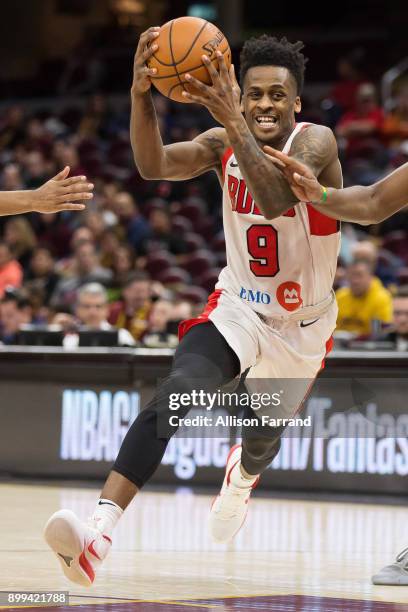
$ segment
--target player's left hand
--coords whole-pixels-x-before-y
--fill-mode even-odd
[[[45,214],[63,211],[77,211],[84,210],[85,206],[84,202],[92,198],[94,185],[88,181],[86,176],[80,176],[68,177],[71,168],[67,165],[64,169],[51,179],[36,189],[31,192],[30,199],[33,211]]]
[[[285,177],[289,184],[291,189],[300,202],[319,202],[323,192],[323,188],[311,170],[305,165],[294,158],[287,155],[278,150],[266,145],[263,150],[270,158],[273,162],[280,170]]]
[[[233,64],[228,71],[222,52],[217,51],[216,54],[219,68],[218,72],[206,54],[201,57],[208,71],[212,81],[212,86],[207,85],[198,80],[191,75],[187,73],[185,77],[188,84],[191,84],[197,93],[193,94],[188,92],[183,92],[183,96],[190,101],[205,106],[216,120],[221,124],[225,126],[228,122],[241,116],[240,103],[240,88],[236,79]]]

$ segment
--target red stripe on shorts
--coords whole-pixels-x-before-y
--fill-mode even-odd
[[[185,320],[180,323],[178,329],[178,333],[179,339],[180,341],[183,337],[193,326],[207,322],[212,311],[217,307],[219,299],[222,293],[222,289],[218,289],[211,293],[209,297],[206,305],[202,313],[198,317],[190,319]]]
[[[322,361],[320,369],[310,384],[305,395],[296,412],[295,411],[295,415],[299,413],[303,407],[306,401],[310,394],[317,377],[322,370],[324,369],[325,365],[325,359],[330,352],[332,351],[334,343],[333,336],[330,336],[325,345],[326,349],[325,355]]]

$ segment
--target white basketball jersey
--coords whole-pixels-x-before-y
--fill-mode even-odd
[[[302,307],[314,305],[327,298],[332,288],[340,245],[340,223],[319,212],[309,204],[299,203],[280,217],[272,220],[265,219],[247,189],[231,147],[225,153],[223,159],[224,182],[223,191],[223,219],[226,245],[227,265],[221,272],[216,288],[226,290],[241,298],[256,311],[266,316],[288,315]],[[286,142],[283,152],[289,154],[293,138],[310,124],[298,123]]]

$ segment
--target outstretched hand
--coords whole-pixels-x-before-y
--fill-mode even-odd
[[[287,155],[269,146],[265,146],[264,151],[270,158],[273,162],[280,170],[288,182],[292,191],[299,200],[303,202],[320,202],[324,189],[310,169],[305,165],[294,158]]]
[[[217,50],[216,56],[218,63],[219,70],[218,71],[207,55],[202,55],[202,60],[208,71],[212,82],[212,86],[203,83],[187,73],[185,77],[186,82],[192,87],[193,94],[185,90],[182,94],[188,101],[203,105],[207,108],[212,115],[220,124],[225,126],[228,121],[241,116],[240,103],[240,88],[237,81],[233,65],[228,69],[225,62],[223,54]]]
[[[88,182],[85,176],[68,177],[70,169],[67,165],[61,172],[32,192],[30,197],[33,211],[41,213],[53,213],[68,210],[85,210],[85,205],[83,202],[92,198],[94,185]]]

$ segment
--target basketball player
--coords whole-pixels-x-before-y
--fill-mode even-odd
[[[45,528],[45,539],[56,554],[67,577],[78,584],[89,585],[94,581],[95,571],[108,552],[113,529],[127,506],[159,466],[169,440],[177,428],[169,426],[169,395],[192,392],[192,380],[199,381],[201,391],[212,392],[245,372],[247,388],[252,389],[261,381],[283,380],[295,376],[307,382],[301,393],[295,393],[283,411],[292,416],[299,408],[307,387],[321,369],[336,324],[337,308],[332,289],[340,240],[339,223],[313,207],[300,202],[271,158],[262,151],[267,144],[290,154],[310,168],[324,185],[340,189],[342,180],[335,139],[330,129],[319,125],[296,123],[296,114],[300,112],[305,63],[301,42],[295,44],[264,35],[247,41],[241,53],[241,72],[242,100],[232,67],[228,72],[221,53],[217,53],[219,72],[206,56],[202,56],[213,83],[212,88],[197,82],[191,75],[185,77],[195,88],[195,94],[184,92],[186,99],[204,105],[221,125],[200,135],[192,141],[163,146],[150,89],[153,72],[145,63],[156,50],[159,28],[151,28],[142,35],[135,55],[131,119],[131,139],[135,162],[145,179],[186,180],[212,170],[217,173],[223,192],[223,208],[227,263],[202,315],[180,325],[180,341],[169,376],[130,428],[90,521],[83,524],[71,511],[63,510],[52,515]],[[210,532],[216,542],[230,541],[243,524],[252,490],[278,452],[282,430],[258,426],[242,433],[243,443],[232,448],[227,459],[225,480],[210,512]],[[182,418],[189,411],[187,407],[177,412]],[[256,416],[248,407],[244,416]]]
[[[340,190],[331,188],[327,189],[321,185],[312,171],[307,166],[277,150],[265,146],[265,150],[271,157],[287,179],[293,191],[302,202],[313,202],[313,206],[318,210],[324,210],[327,215],[354,221],[357,217],[359,223],[366,224],[379,223],[393,214],[408,204],[408,162],[377,183],[367,187],[355,186]],[[394,563],[384,567],[380,572],[371,578],[374,585],[403,585],[408,586],[408,548],[405,548],[397,557]],[[353,210],[352,219],[349,219],[349,209]]]
[[[92,192],[93,184],[88,183],[85,176],[79,176],[67,178],[70,170],[67,165],[61,172],[38,188],[34,190],[6,191],[0,192],[0,216],[26,213],[30,212],[49,213],[55,213],[66,210],[82,210],[86,207],[82,202],[93,197]]]

